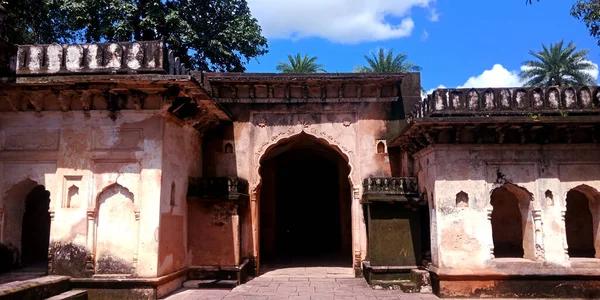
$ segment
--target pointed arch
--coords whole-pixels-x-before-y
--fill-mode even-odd
[[[535,247],[532,208],[533,195],[526,189],[510,183],[506,183],[494,189],[490,194],[490,203],[493,208],[491,213],[491,217],[493,248],[494,257],[499,258],[506,257],[523,258],[535,260]]]
[[[95,209],[95,239],[94,243],[95,265],[95,272],[101,274],[129,274],[134,273],[138,248],[137,245],[139,226],[138,222],[139,218],[135,206],[134,195],[125,187],[115,182],[105,187],[96,197]],[[117,235],[119,240],[114,240]]]
[[[354,168],[351,161],[354,154],[353,151],[343,146],[331,136],[324,132],[313,131],[309,132],[303,130],[296,132],[290,129],[286,132],[272,137],[269,142],[262,145],[255,154],[253,172],[253,180],[251,196],[252,233],[253,235],[251,243],[255,259],[260,259],[259,249],[269,251],[266,247],[262,248],[259,246],[263,238],[260,228],[265,227],[259,223],[266,222],[272,219],[266,219],[259,221],[261,217],[261,212],[265,207],[266,203],[260,199],[270,185],[266,185],[271,181],[267,177],[263,178],[266,162],[284,152],[295,143],[301,141],[309,141],[314,145],[318,145],[320,150],[330,153],[331,157],[336,157],[346,170],[342,174],[346,181],[342,198],[348,198],[346,206],[348,210],[347,219],[348,225],[341,228],[348,231],[348,237],[347,241],[354,256],[348,254],[348,260],[359,266],[361,260],[354,261],[356,255],[360,256],[362,245],[362,239],[355,232],[356,227],[361,227],[356,223],[363,218],[361,209],[356,208],[359,194],[354,186],[353,173]],[[342,238],[347,236],[342,233]],[[270,238],[266,234],[264,238]]]
[[[567,243],[567,250],[569,257],[600,258],[600,244],[597,240],[600,220],[599,212],[600,192],[593,187],[583,184],[570,189],[565,196],[565,204],[566,208],[564,217],[565,225],[565,236]]]

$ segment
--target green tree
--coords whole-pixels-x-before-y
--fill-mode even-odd
[[[289,64],[288,62],[279,62],[275,70],[285,73],[309,73],[326,72],[323,65],[316,63],[318,57],[310,57],[306,53],[303,58],[299,52],[296,56],[288,55]]]
[[[378,54],[372,53],[372,57],[365,55],[364,57],[368,64],[368,65],[355,68],[354,72],[361,73],[389,73],[412,72],[417,72],[421,71],[421,67],[417,66],[412,62],[407,61],[407,54],[403,53],[396,55],[393,54],[393,49],[386,53],[384,49],[379,49]]]
[[[543,50],[538,52],[530,51],[530,54],[536,58],[535,60],[530,60],[523,63],[525,67],[521,73],[520,78],[524,83],[525,86],[537,86],[541,85],[548,86],[591,85],[595,84],[595,80],[586,71],[592,70],[595,66],[585,57],[590,51],[586,49],[577,51],[576,47],[571,41],[565,48],[563,40],[555,44],[550,44],[549,49],[546,45],[542,44]]]
[[[572,6],[571,11],[571,15],[576,18],[583,21],[586,25],[589,31],[591,36],[597,40],[598,45],[600,45],[600,1],[596,0],[579,0]]]
[[[6,21],[9,40],[16,44],[84,41],[89,42],[148,40],[162,39],[170,49],[174,50],[184,63],[189,63],[197,70],[228,71],[245,71],[244,65],[251,59],[267,53],[267,40],[262,35],[257,20],[251,16],[246,0],[58,0],[0,0],[9,13]]]

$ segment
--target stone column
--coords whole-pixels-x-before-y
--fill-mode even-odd
[[[259,210],[258,195],[257,188],[255,188],[251,191],[250,198],[250,211],[252,222],[252,231],[253,251],[253,256],[255,260],[256,270],[256,274],[259,274],[260,270],[259,251]]]
[[[95,248],[94,250],[95,244],[95,221],[96,211],[87,211],[87,219],[88,223],[87,232],[87,248],[89,253],[86,259],[86,271],[94,273],[95,269],[95,254],[94,256]]]
[[[493,207],[488,207],[486,210],[486,217],[488,221],[488,225],[489,231],[488,229],[489,234],[488,236],[492,237],[492,240],[490,244],[489,242],[489,251],[490,259],[494,259],[495,257],[494,251],[493,234],[493,230],[491,221],[493,209]]]
[[[570,257],[569,256],[568,249],[568,245],[566,237],[566,234],[564,234],[563,237],[563,242],[564,256],[566,261],[569,261]],[[561,222],[563,225],[564,227],[565,222],[566,210],[566,206],[564,210],[561,210]],[[565,202],[566,204],[566,201]]]
[[[136,247],[133,254],[132,265],[132,274],[137,275],[138,258],[139,254],[139,243],[140,237],[139,239],[140,231],[140,211],[136,211],[134,212],[135,218],[135,223],[136,229],[135,227],[136,237],[136,242],[135,240],[134,244]]]
[[[537,261],[545,261],[545,255],[542,226],[543,226],[542,219],[542,210],[534,210],[532,211],[534,222],[534,227],[535,253]]]
[[[47,268],[48,274],[52,274],[53,270],[53,254],[52,243],[51,238],[49,242],[48,255],[48,264]],[[55,212],[52,210],[49,211],[50,221],[50,228],[54,227],[52,225],[52,224],[54,221],[55,216]]]

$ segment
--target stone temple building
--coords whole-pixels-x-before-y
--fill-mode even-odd
[[[600,192],[600,90],[596,87],[565,87],[439,90],[422,100],[419,73],[385,74],[285,74],[205,73],[190,71],[158,41],[132,43],[23,45],[17,47],[13,75],[7,74],[0,82],[0,272],[36,266],[49,274],[67,275],[71,289],[86,289],[91,299],[155,299],[180,288],[187,279],[211,279],[238,285],[267,267],[284,264],[317,265],[328,262],[350,267],[373,286],[399,288],[410,293],[432,291],[440,297],[519,296],[552,297],[600,297]]]

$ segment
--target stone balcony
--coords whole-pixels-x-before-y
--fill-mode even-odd
[[[18,77],[32,76],[95,74],[149,74],[153,73],[173,75],[189,75],[189,70],[171,51],[166,49],[162,41],[144,41],[142,42],[103,43],[79,44],[61,44],[19,45],[17,50],[16,65],[16,73]]]
[[[399,146],[404,152],[415,153],[432,145],[441,144],[569,144],[596,143],[600,138],[600,124],[597,120],[600,116],[600,87],[577,87],[496,88],[492,89],[438,89],[418,104],[407,116],[408,125],[398,137],[388,143],[388,147]]]
[[[530,88],[505,88],[483,89],[438,89],[421,102],[417,104],[408,115],[409,121],[438,117],[450,117],[479,116],[483,117],[498,116],[527,116],[531,113],[550,116],[580,115],[599,114],[600,110],[599,102],[600,96],[600,87],[552,87]]]
[[[376,201],[395,202],[419,202],[421,199],[418,187],[417,177],[370,177],[363,180],[363,203],[368,203]]]
[[[202,200],[210,200],[214,201],[221,200],[232,200],[237,201],[249,198],[248,197],[249,187],[247,180],[237,177],[212,177],[210,178],[190,178],[188,189],[188,197],[196,198]]]

